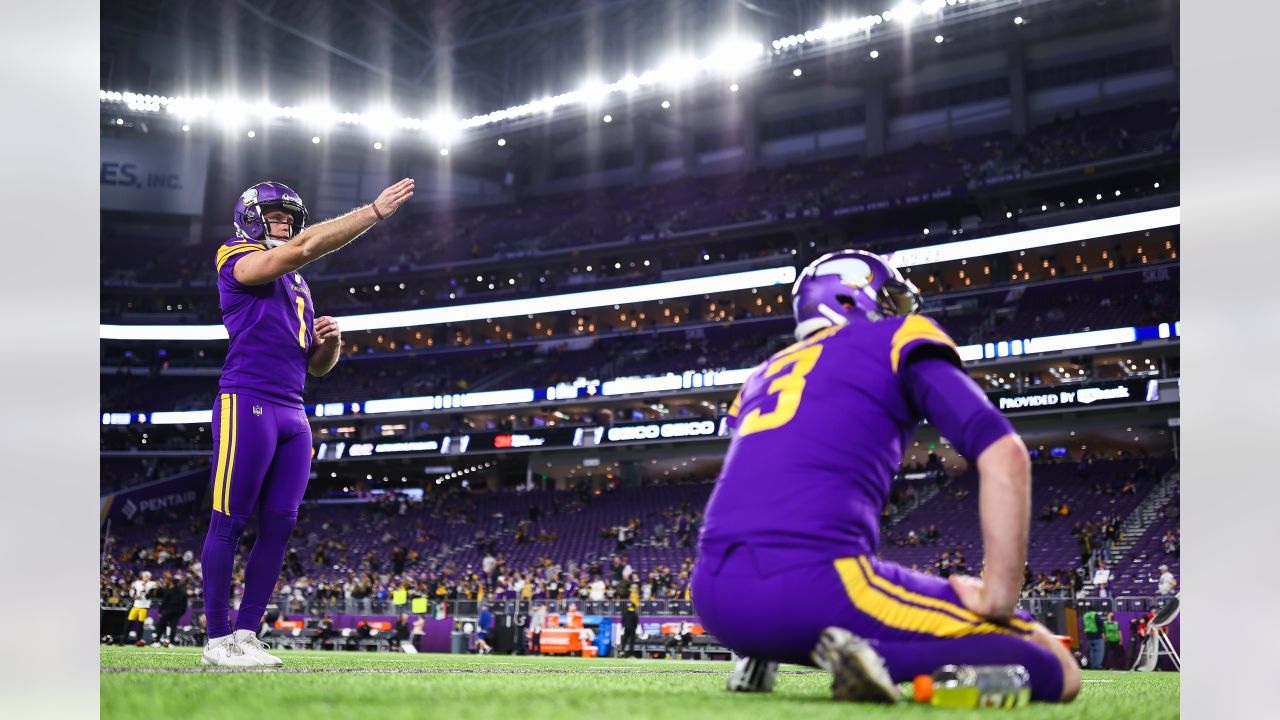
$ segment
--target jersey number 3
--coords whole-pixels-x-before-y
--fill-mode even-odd
[[[806,383],[805,378],[814,368],[823,348],[819,343],[776,358],[767,368],[764,377],[773,378],[768,387],[768,394],[777,396],[775,409],[763,413],[760,408],[753,409],[743,417],[737,433],[739,437],[762,431],[775,429],[792,420],[798,409]],[[778,374],[784,369],[790,367],[785,374]]]

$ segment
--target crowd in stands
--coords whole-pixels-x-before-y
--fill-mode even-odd
[[[594,489],[585,480],[570,490],[478,492],[458,488],[437,490],[420,497],[390,492],[362,491],[364,502],[304,505],[285,563],[276,597],[301,602],[345,604],[386,600],[397,590],[435,602],[519,599],[597,600],[687,600],[701,514],[712,485],[703,481],[626,487],[610,484]],[[1088,460],[1089,476],[1082,477],[1067,463],[1037,463],[1037,496],[1055,498],[1060,510],[1047,522],[1034,524],[1023,590],[1035,596],[1083,588],[1085,566],[1110,569],[1108,546],[1119,539],[1118,527],[1169,464],[1168,459]],[[198,604],[201,592],[199,555],[208,520],[203,510],[193,517],[167,516],[139,525],[114,528],[104,539],[100,585],[103,606],[128,606],[130,585],[143,570],[183,588]],[[972,477],[941,478],[942,491],[885,530],[882,556],[939,577],[980,572],[981,545]],[[1176,565],[1178,529],[1173,525],[1152,529],[1153,559],[1143,552],[1136,562],[1151,562],[1151,585],[1125,592],[1155,591],[1155,563]],[[255,533],[251,526],[242,538],[237,580]],[[899,482],[899,501],[917,491]],[[1069,552],[1071,539],[1079,541],[1080,555]],[[1176,513],[1176,498],[1164,510],[1167,516]],[[1132,481],[1135,496],[1123,489]]]
[[[620,488],[610,485],[594,491],[584,482],[573,490],[519,493],[477,494],[457,489],[420,499],[394,492],[367,497],[369,503],[304,507],[287,555],[277,597],[302,602],[337,603],[387,600],[396,589],[434,601],[526,599],[586,600],[623,599],[688,599],[695,542],[709,485],[700,483],[652,488]],[[158,525],[118,528],[104,542],[100,597],[104,606],[128,606],[129,586],[143,570],[182,585],[194,599],[200,598],[200,550],[208,521],[205,511],[190,519],[170,514]],[[240,583],[245,555],[255,539],[252,527],[242,536],[235,580]],[[655,493],[672,498],[689,498],[666,507],[640,500]],[[618,523],[599,526],[596,543],[582,529],[616,517]]]

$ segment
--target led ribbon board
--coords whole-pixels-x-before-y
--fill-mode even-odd
[[[350,404],[350,414],[373,415],[387,413],[458,409],[525,404],[536,402],[658,392],[675,392],[705,388],[738,386],[745,382],[755,368],[740,368],[720,371],[692,371],[649,378],[620,378],[607,381],[587,380],[543,388],[528,388],[445,395],[376,399]],[[1119,328],[982,344],[958,346],[958,353],[965,362],[1041,353],[1087,349],[1101,346],[1180,337],[1180,321],[1152,326]],[[150,414],[150,424],[211,423],[212,410],[174,412],[155,412]],[[309,413],[314,417],[333,417],[346,415],[347,411],[340,402],[309,406]],[[100,416],[104,425],[126,424],[126,418],[135,418],[138,423],[148,423],[148,414],[104,412]]]

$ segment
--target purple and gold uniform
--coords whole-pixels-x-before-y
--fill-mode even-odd
[[[229,634],[230,578],[240,535],[255,511],[259,511],[259,532],[245,568],[245,592],[236,619],[236,629],[256,631],[280,572],[287,544],[310,475],[311,433],[302,401],[309,354],[313,345],[313,309],[309,289],[299,273],[293,272],[262,285],[246,285],[235,280],[234,266],[250,254],[267,250],[264,243],[238,236],[220,245],[215,258],[221,310],[230,341],[213,413],[212,519],[202,555],[207,619],[210,639]]]
[[[918,315],[834,325],[813,333],[770,358],[751,374],[729,411],[736,433],[705,512],[691,594],[702,622],[725,646],[751,658],[805,664],[824,627],[840,626],[871,642],[884,659],[894,681],[908,680],[948,663],[1023,663],[1031,673],[1035,698],[1057,701],[1063,682],[1059,660],[1029,639],[1034,618],[1022,610],[1006,624],[987,622],[965,608],[946,581],[876,559],[880,514],[887,502],[891,479],[919,422],[927,416],[970,460],[1013,429],[962,371],[954,343],[933,320]]]

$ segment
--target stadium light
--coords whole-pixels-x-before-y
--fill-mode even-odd
[[[741,38],[729,38],[716,44],[708,55],[700,58],[679,56],[670,58],[657,68],[637,75],[629,73],[614,83],[604,83],[592,80],[575,90],[478,115],[462,120],[450,116],[427,119],[396,115],[386,108],[362,113],[338,112],[322,103],[300,107],[277,107],[267,103],[247,104],[234,99],[216,100],[100,90],[99,99],[101,104],[123,104],[134,112],[170,112],[184,120],[211,115],[233,126],[245,116],[254,115],[264,120],[281,119],[298,120],[315,129],[327,129],[335,125],[364,126],[375,131],[391,128],[432,131],[442,143],[449,143],[462,131],[543,113],[548,114],[560,107],[576,105],[595,106],[617,92],[630,94],[644,87],[678,86],[694,81],[701,75],[733,75],[763,64],[768,54],[764,44]],[[894,22],[907,26],[916,18],[923,15],[937,16],[947,8],[976,4],[980,0],[924,0],[920,2],[903,2],[877,13],[834,20],[822,26],[772,40],[770,46],[775,55],[803,45],[843,40],[859,34],[866,35],[875,27]]]

